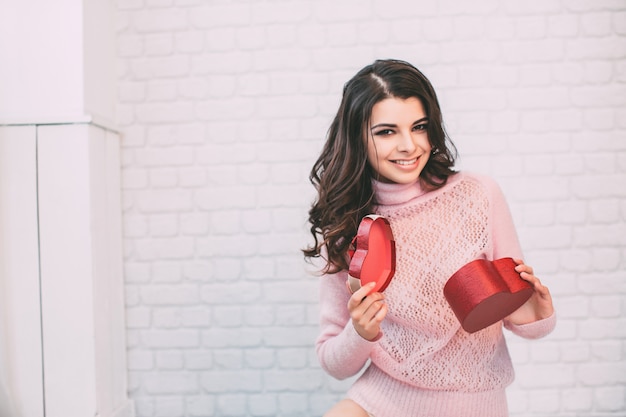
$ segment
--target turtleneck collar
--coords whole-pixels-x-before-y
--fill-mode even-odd
[[[389,183],[384,183],[376,180],[372,180],[372,183],[376,201],[378,205],[384,206],[401,204],[409,201],[425,193],[426,191],[422,186],[420,180],[419,180],[414,183],[405,184]]]

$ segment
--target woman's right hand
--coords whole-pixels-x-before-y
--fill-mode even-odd
[[[375,286],[375,282],[370,282],[352,294],[347,305],[352,321],[354,327],[358,334],[365,339],[371,341],[376,340],[380,334],[380,325],[387,313],[388,309],[383,294],[379,292],[369,293]]]

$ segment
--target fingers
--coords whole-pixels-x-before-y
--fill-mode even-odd
[[[353,293],[348,302],[348,310],[351,311],[361,304],[362,300],[368,295],[370,291],[374,288],[375,284],[374,282],[370,282]]]
[[[376,337],[380,330],[380,324],[385,317],[388,310],[383,295],[378,292],[370,293],[376,284],[371,283],[356,291],[350,298],[348,302],[348,309],[357,332],[363,337],[370,340]]]
[[[541,296],[546,297],[550,297],[549,289],[541,283],[538,277],[535,276],[533,268],[527,265],[520,259],[513,259],[517,265],[515,269],[519,274],[520,272],[520,277],[531,284],[536,292],[540,294]]]

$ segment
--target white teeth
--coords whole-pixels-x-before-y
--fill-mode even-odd
[[[411,160],[399,160],[393,161],[397,164],[402,165],[409,165],[414,164],[417,160],[417,158],[415,158]]]

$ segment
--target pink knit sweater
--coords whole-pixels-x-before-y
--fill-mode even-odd
[[[503,257],[523,257],[509,209],[497,184],[489,178],[465,173],[458,173],[451,177],[445,186],[435,191],[424,192],[418,183],[409,185],[374,183],[375,195],[379,205],[376,212],[388,218],[396,241],[397,260],[395,276],[384,293],[389,311],[382,325],[382,337],[372,342],[364,339],[355,332],[346,307],[350,294],[346,288],[346,271],[323,277],[320,286],[321,295],[320,306],[321,332],[317,341],[317,352],[322,367],[331,375],[339,379],[354,376],[367,367],[348,392],[348,396],[376,417],[425,416],[502,417],[508,414],[504,388],[514,379],[513,368],[502,331],[503,325],[514,333],[526,338],[538,338],[546,335],[555,327],[555,316],[522,326],[513,325],[505,320],[473,334],[465,333],[443,295],[443,287],[447,279],[462,266],[476,258],[497,259]]]

